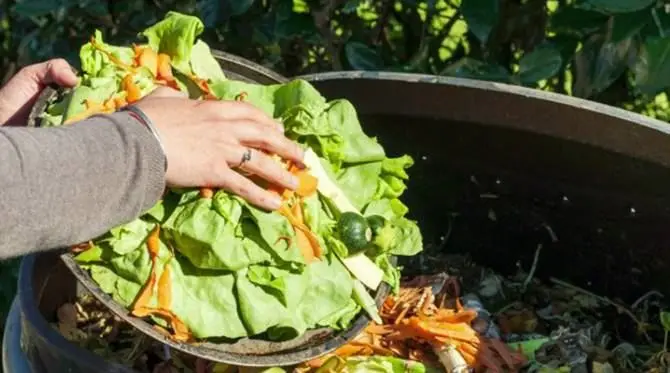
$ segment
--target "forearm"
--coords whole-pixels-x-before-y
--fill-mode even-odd
[[[149,130],[125,113],[116,113],[109,116],[95,117],[70,126],[58,128],[18,128],[0,127],[0,259],[74,244],[92,239],[113,227],[132,220],[151,207],[160,197],[164,189],[165,161],[159,145]]]

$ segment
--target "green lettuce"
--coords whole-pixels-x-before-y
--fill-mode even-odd
[[[167,54],[171,57],[173,65],[182,72],[191,70],[189,64],[191,57],[191,52],[194,46],[196,39],[204,30],[204,26],[201,20],[196,17],[182,14],[172,11],[168,12],[163,20],[140,33],[147,38],[149,47],[158,52]]]
[[[436,373],[442,370],[433,367],[427,366],[420,362],[392,357],[380,356],[372,356],[370,357],[350,357],[345,360],[346,371],[349,373],[368,373],[372,372],[383,373]]]
[[[355,356],[344,358],[333,356],[326,361],[321,367],[311,372],[318,373],[343,372],[350,373],[367,373],[371,372],[378,373],[434,373],[441,372],[442,370],[416,361],[387,356]]]
[[[146,242],[152,231],[160,225],[157,276],[169,269],[172,295],[171,310],[198,339],[231,340],[247,337],[286,341],[316,327],[347,328],[365,305],[360,286],[354,291],[355,280],[346,265],[347,248],[335,233],[339,212],[328,198],[319,193],[301,200],[306,225],[315,233],[323,251],[321,259],[307,264],[298,246],[294,228],[283,215],[256,208],[237,196],[222,190],[217,191],[212,198],[202,198],[197,189],[170,189],[159,202],[137,219],[113,229],[93,241],[93,247],[75,257],[81,266],[89,270],[94,281],[124,307],[130,307],[149,278],[152,265]],[[411,256],[422,250],[422,237],[417,224],[407,217],[408,209],[400,200],[409,179],[407,171],[414,163],[410,156],[389,157],[378,140],[364,132],[354,106],[347,100],[326,100],[309,82],[298,79],[284,84],[264,85],[228,80],[205,43],[197,39],[203,30],[202,22],[195,17],[171,12],[164,19],[140,34],[155,51],[169,54],[179,87],[193,98],[199,98],[202,93],[191,77],[206,79],[213,94],[220,100],[233,100],[244,93],[245,100],[283,123],[288,137],[316,153],[325,171],[355,207],[365,216],[376,215],[384,217],[385,223],[374,238],[375,249],[365,253],[382,271],[384,280],[397,292],[401,271],[391,263],[391,256]],[[128,73],[124,64],[132,64],[133,49],[108,45],[96,30],[94,47],[90,42],[83,46],[80,55],[84,74],[78,86],[65,96],[49,105],[43,118],[54,127],[86,109],[86,100],[101,102],[121,93],[121,82]],[[143,96],[155,88],[154,78],[148,69],[134,69],[133,79]],[[149,305],[158,303],[154,293]],[[151,319],[164,327],[165,321]]]
[[[132,48],[111,45],[105,42],[101,30],[95,30],[92,41],[83,45],[79,54],[83,75],[77,86],[64,97],[49,106],[42,116],[45,126],[60,126],[69,118],[85,111],[85,100],[100,104],[116,95],[122,97],[121,81],[129,73],[128,66],[133,65],[135,53]],[[195,83],[191,80],[191,75],[210,81],[225,80],[225,75],[205,42],[196,38],[205,30],[202,21],[196,17],[175,12],[169,12],[164,19],[139,34],[148,41],[146,45],[158,53],[164,53],[170,56],[174,75],[181,90],[193,98],[201,97],[202,93]],[[157,88],[152,74],[147,68],[136,68],[137,73],[133,74],[134,82],[139,88],[143,96]]]

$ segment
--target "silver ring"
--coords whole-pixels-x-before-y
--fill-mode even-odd
[[[237,168],[241,168],[244,164],[250,160],[251,160],[252,150],[251,148],[247,148],[245,152],[243,154],[240,162]]]

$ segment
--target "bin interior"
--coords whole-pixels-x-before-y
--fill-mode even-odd
[[[512,274],[521,266],[526,272],[530,270],[537,247],[542,244],[536,274],[538,278],[556,277],[600,294],[631,302],[652,289],[667,292],[670,288],[668,265],[670,258],[670,171],[667,166],[670,155],[670,137],[662,128],[665,124],[613,108],[555,95],[549,100],[528,90],[479,82],[463,82],[457,79],[445,79],[441,82],[419,82],[405,75],[391,74],[352,79],[352,73],[317,77],[313,84],[329,98],[347,97],[355,104],[366,133],[378,137],[390,156],[407,153],[413,156],[416,163],[409,171],[410,179],[403,201],[410,207],[410,217],[419,221],[426,250],[422,255],[401,262],[405,274],[436,272],[446,269],[446,254],[466,253],[477,263],[505,274]]]

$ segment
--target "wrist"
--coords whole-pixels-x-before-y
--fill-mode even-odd
[[[139,107],[132,105],[127,105],[120,110],[125,111],[136,120],[142,124],[145,128],[149,130],[157,141],[161,149],[162,153],[164,157],[165,165],[165,171],[167,171],[168,166],[165,148],[162,140],[158,131],[151,120]]]

